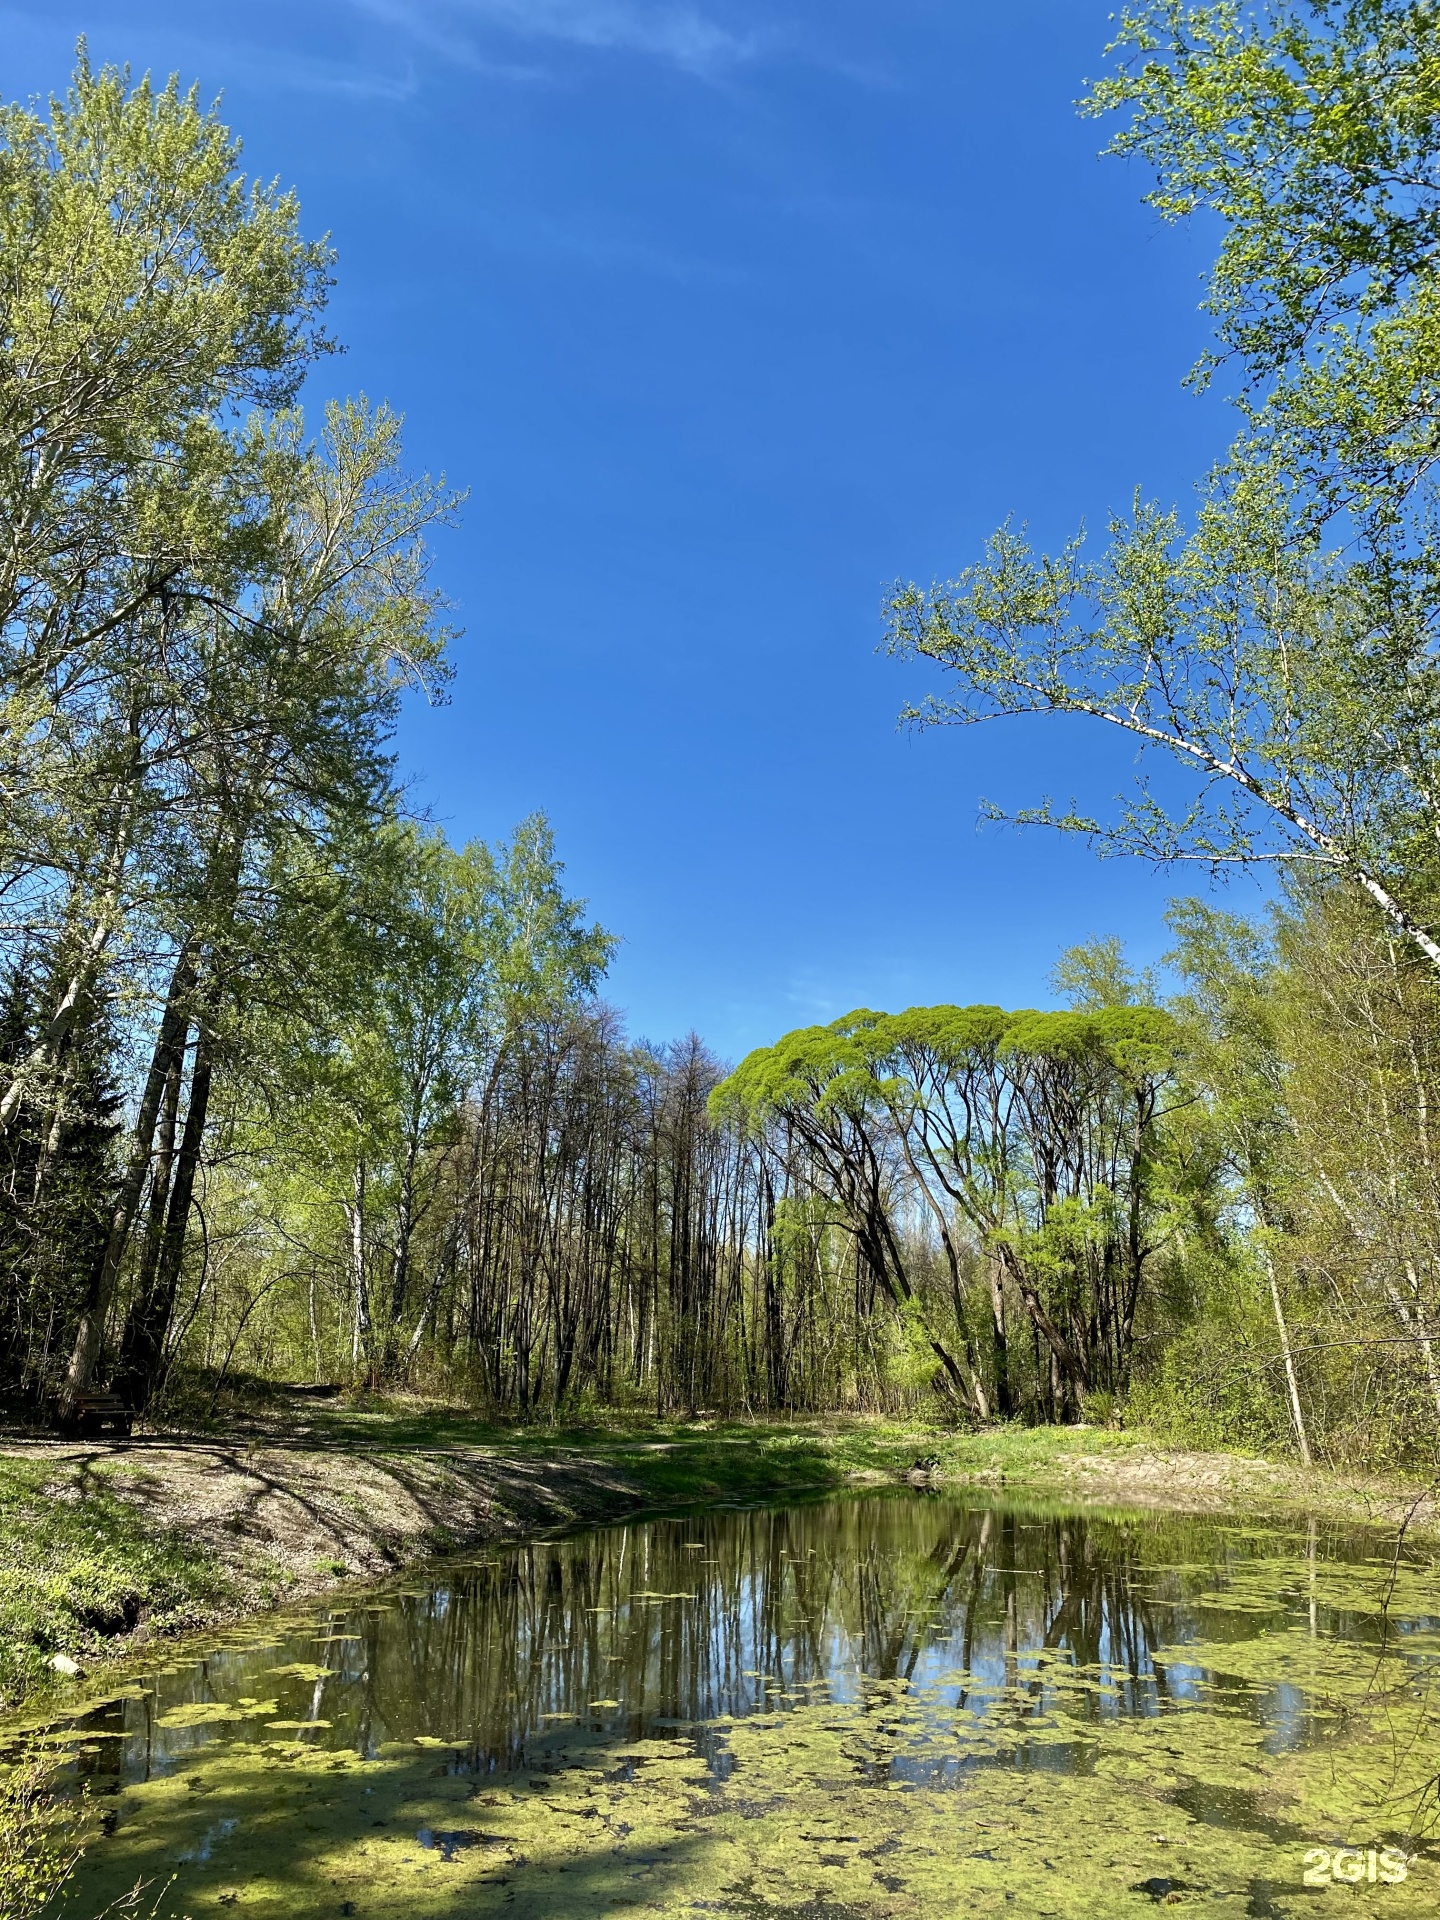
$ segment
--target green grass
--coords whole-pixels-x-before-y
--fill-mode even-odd
[[[46,1677],[50,1656],[61,1652],[83,1663],[116,1638],[143,1623],[152,1631],[176,1629],[213,1615],[227,1597],[222,1573],[201,1551],[177,1534],[147,1528],[140,1508],[117,1497],[100,1474],[78,1475],[64,1462],[0,1460],[0,1704],[9,1704]]]
[[[725,1424],[705,1433],[684,1427],[653,1426],[642,1436],[610,1439],[610,1453],[659,1497],[678,1499],[720,1492],[732,1497],[802,1488],[837,1486],[857,1474],[899,1475],[917,1459],[934,1459],[943,1478],[1001,1477],[1007,1484],[1039,1483],[1054,1472],[1068,1455],[1136,1444],[1133,1436],[1096,1430],[1002,1428],[964,1434],[917,1422],[823,1420],[777,1424]]]
[[[997,1427],[977,1432],[956,1432],[923,1420],[829,1417],[757,1420],[686,1421],[612,1415],[585,1424],[508,1426],[487,1422],[460,1410],[406,1402],[373,1402],[324,1410],[307,1421],[307,1440],[318,1446],[379,1452],[476,1449],[501,1456],[570,1458],[608,1463],[622,1470],[656,1502],[759,1496],[795,1489],[834,1487],[856,1473],[898,1474],[918,1458],[935,1458],[944,1477],[1003,1477],[1006,1483],[1044,1480],[1075,1454],[1120,1451],[1145,1443],[1147,1436],[1109,1429]]]

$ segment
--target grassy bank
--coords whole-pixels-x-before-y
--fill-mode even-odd
[[[999,1429],[960,1435],[921,1425],[852,1420],[739,1423],[608,1422],[567,1428],[496,1429],[460,1412],[411,1403],[321,1407],[298,1401],[220,1435],[153,1435],[127,1443],[60,1444],[16,1440],[0,1456],[0,1709],[42,1690],[74,1687],[48,1665],[57,1653],[89,1666],[166,1636],[357,1581],[374,1581],[415,1560],[497,1537],[695,1502],[752,1499],[898,1476],[919,1457],[935,1460],[936,1481],[1115,1504],[1272,1509],[1296,1505],[1357,1519],[1394,1520],[1415,1494],[1397,1483],[1360,1483],[1228,1455],[1192,1455],[1159,1448],[1143,1434],[1083,1429]]]
[[[87,1658],[129,1639],[143,1623],[148,1634],[180,1630],[223,1612],[236,1598],[224,1571],[204,1545],[175,1530],[148,1526],[142,1507],[124,1496],[102,1463],[8,1458],[0,1462],[0,1703],[8,1705],[46,1674],[48,1658],[55,1653]]]

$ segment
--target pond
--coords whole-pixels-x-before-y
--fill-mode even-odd
[[[491,1550],[301,1618],[254,1622],[139,1678],[48,1737],[69,1747],[99,1824],[64,1911],[88,1918],[141,1878],[163,1914],[569,1920],[605,1915],[730,1915],[781,1920],[970,1915],[1113,1916],[1191,1905],[1212,1916],[1435,1914],[1440,1854],[1428,1844],[1440,1764],[1440,1589],[1428,1560],[1395,1555],[1393,1537],[1152,1513],[1103,1514],[904,1490],[662,1518]]]

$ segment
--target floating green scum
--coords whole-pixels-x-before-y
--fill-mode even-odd
[[[1312,1913],[1320,1896],[1352,1915],[1433,1915],[1440,1869],[1430,1843],[1440,1762],[1435,1716],[1440,1600],[1433,1569],[1381,1536],[1167,1515],[994,1505],[906,1490],[662,1519],[515,1547],[321,1614],[246,1629],[123,1689],[62,1729],[90,1841],[64,1911],[93,1915],[141,1879],[164,1893],[163,1915],[403,1915],[419,1920],[722,1913],[783,1920],[941,1920],[971,1912],[1104,1919],[1180,1906],[1235,1919]]]

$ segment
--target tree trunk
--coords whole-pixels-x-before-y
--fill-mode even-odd
[[[1054,1324],[1019,1261],[1010,1254],[1009,1263],[1011,1274],[1031,1322],[1037,1340],[1043,1338],[1066,1391],[1072,1385],[1083,1392],[1088,1390],[1090,1382],[1083,1353],[1078,1355]]]
[[[19,1112],[30,1081],[56,1061],[97,977],[104,952],[120,923],[123,882],[130,848],[139,764],[138,715],[132,714],[127,765],[117,780],[113,796],[118,812],[114,819],[109,848],[104,860],[104,880],[92,925],[79,958],[34,1049],[14,1071],[0,1101],[0,1138],[7,1134]]]
[[[112,1213],[104,1249],[90,1280],[79,1321],[63,1391],[64,1402],[70,1404],[91,1390],[101,1350],[106,1320],[149,1167],[158,1117],[172,1063],[182,1058],[187,1038],[196,976],[196,949],[188,940],[177,957],[119,1192]]]
[[[1003,1268],[993,1252],[989,1257],[995,1402],[996,1415],[1002,1419],[1007,1418],[1014,1412],[1009,1373],[1009,1355],[1004,1303]]]
[[[1440,1415],[1440,1369],[1437,1364],[1432,1337],[1423,1310],[1419,1277],[1412,1260],[1407,1257],[1404,1262],[1407,1278],[1413,1297],[1413,1305],[1407,1303],[1400,1291],[1388,1274],[1382,1275],[1382,1285],[1400,1323],[1419,1348],[1425,1368],[1433,1403]]]
[[[365,1249],[366,1169],[363,1158],[357,1160],[352,1179],[352,1197],[343,1204],[349,1230],[349,1259],[353,1289],[354,1312],[352,1325],[351,1356],[352,1381],[359,1378],[361,1355],[368,1348],[370,1320],[368,1300]]]
[[[419,1144],[417,1133],[412,1131],[407,1141],[405,1157],[402,1166],[397,1209],[396,1240],[388,1323],[385,1330],[381,1373],[388,1379],[393,1376],[397,1368],[400,1333],[409,1289],[411,1245],[414,1228],[414,1183]]]
[[[1273,1312],[1280,1341],[1287,1384],[1290,1410],[1302,1464],[1309,1468],[1313,1463],[1298,1388],[1298,1383],[1287,1325],[1273,1264],[1267,1248],[1261,1247],[1261,1258],[1266,1271]]]
[[[176,1141],[184,1060],[177,1051],[167,1076],[153,1160],[146,1230],[130,1306],[126,1316],[112,1389],[132,1407],[138,1405],[135,1395],[143,1390],[145,1330],[148,1318],[153,1314],[157,1279],[174,1168]]]
[[[154,1288],[136,1316],[127,1381],[129,1404],[137,1411],[145,1410],[160,1384],[166,1344],[180,1284],[189,1216],[201,1157],[212,1077],[211,1038],[208,1019],[202,1019],[197,1037],[184,1130],[178,1152]]]

